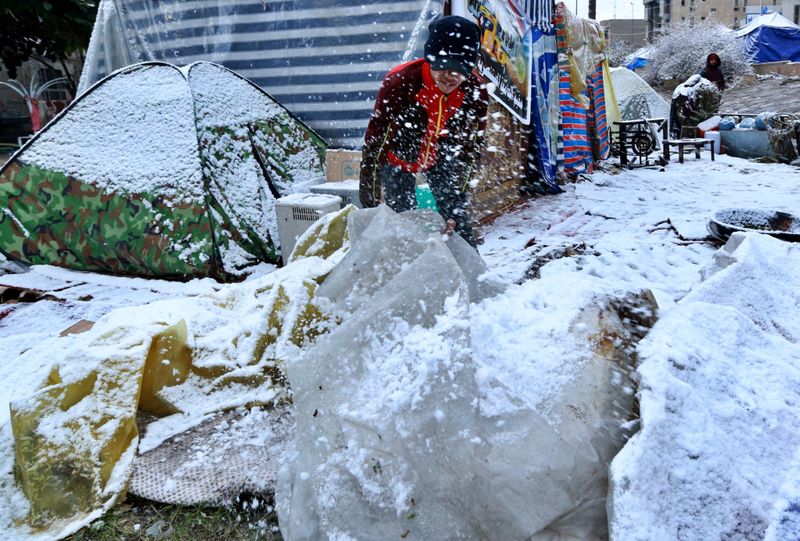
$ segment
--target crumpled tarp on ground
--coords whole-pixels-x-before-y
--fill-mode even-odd
[[[311,304],[317,285],[334,265],[318,256],[309,256],[264,276],[238,284],[226,285],[211,293],[116,310],[101,318],[89,331],[32,347],[13,362],[21,371],[29,364],[37,367],[43,358],[56,360],[37,393],[12,401],[10,422],[14,440],[3,422],[0,448],[10,452],[13,445],[19,488],[13,485],[10,468],[0,476],[0,501],[11,502],[15,509],[15,519],[30,525],[2,525],[11,538],[24,538],[36,535],[58,539],[76,530],[106,511],[125,492],[139,438],[135,422],[136,409],[160,416],[187,414],[199,416],[238,407],[271,406],[287,400],[282,366],[324,325],[324,316]],[[163,479],[161,494],[184,503],[220,503],[228,491],[241,490],[229,479],[204,485],[191,475],[213,475],[213,469],[183,463],[172,470],[173,479]],[[348,249],[339,231],[339,238],[318,243],[336,257],[336,250]],[[269,417],[261,420],[256,413],[245,416],[251,425],[275,426]],[[152,484],[138,472],[137,487],[152,496]],[[187,476],[194,489],[192,494],[183,493]],[[338,234],[327,226],[321,233]],[[345,216],[353,209],[349,207],[339,212]],[[335,214],[326,224],[337,223]]]
[[[395,214],[386,207],[355,212],[349,218],[351,249],[318,290],[318,298],[342,323],[287,366],[297,422],[292,448],[280,472],[276,499],[283,538],[291,541],[311,539],[498,539],[602,539],[605,534],[606,466],[623,442],[620,424],[630,416],[633,397],[625,372],[634,338],[621,320],[625,319],[646,330],[654,319],[654,300],[646,295],[615,299],[597,299],[596,283],[588,284],[577,305],[569,307],[573,325],[563,331],[571,353],[580,351],[568,382],[553,380],[551,397],[516,394],[473,357],[470,312],[503,305],[503,295],[519,295],[519,290],[506,292],[483,274],[486,266],[460,237],[443,238],[439,231],[444,224],[436,214],[420,212]],[[537,409],[529,405],[537,400],[548,404]],[[535,363],[536,351],[527,362]]]
[[[211,415],[198,425],[180,432],[164,441],[154,441],[155,448],[143,450],[143,444],[148,443],[147,436],[140,442],[139,453],[134,459],[128,492],[153,501],[187,505],[230,505],[242,494],[274,494],[280,457],[284,454],[283,449],[290,438],[294,424],[290,404],[266,408],[240,408]],[[152,428],[156,422],[147,426],[148,433]]]

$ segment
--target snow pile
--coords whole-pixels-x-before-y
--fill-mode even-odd
[[[771,520],[764,537],[765,541],[783,541],[789,539],[797,539],[800,535],[800,452],[796,451],[786,478],[776,495],[774,507],[771,516]]]
[[[605,534],[606,468],[623,441],[620,425],[629,418],[634,394],[625,374],[637,335],[626,328],[633,319],[645,330],[652,323],[654,304],[649,296],[630,296],[596,279],[565,293],[555,277],[512,287],[506,291],[486,277],[483,262],[461,237],[442,238],[442,219],[430,212],[395,214],[383,206],[350,214],[351,248],[317,292],[342,323],[286,367],[297,420],[293,450],[281,468],[276,498],[284,539],[377,539],[396,535],[406,539],[482,538],[517,539],[570,532],[581,539],[602,539]]]
[[[24,151],[24,161],[45,169],[59,171],[102,188],[109,192],[125,194],[152,193],[176,201],[203,202],[203,180],[200,170],[192,96],[182,74],[174,67],[162,64],[134,67],[113,75],[84,95],[71,107],[49,124]]]
[[[610,69],[614,89],[621,115],[623,120],[634,120],[644,118],[669,118],[669,104],[639,76],[629,69],[620,67]]]
[[[705,279],[660,320],[640,346],[641,404],[642,428],[612,463],[610,519],[612,539],[659,541],[679,538],[704,539],[763,539],[768,528],[775,540],[800,537],[796,515],[800,477],[796,456],[800,443],[800,417],[796,414],[800,398],[800,319],[796,318],[800,297],[800,247],[764,235],[736,233],[715,256],[715,263],[704,271]]]
[[[672,94],[672,98],[675,99],[681,96],[687,97],[691,99],[697,99],[704,92],[709,92],[718,93],[719,91],[715,84],[709,80],[702,77],[696,74],[691,76],[685,81],[676,87]]]

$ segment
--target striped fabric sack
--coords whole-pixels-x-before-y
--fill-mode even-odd
[[[563,155],[563,167],[565,172],[571,175],[587,172],[592,164],[592,146],[588,131],[587,114],[587,108],[571,95],[569,70],[559,69],[559,91],[561,115]]]
[[[604,79],[603,78],[603,65],[599,64],[596,68],[591,78],[591,83],[589,87],[589,96],[591,100],[591,105],[589,111],[589,128],[596,146],[595,151],[595,158],[599,160],[604,160],[608,158],[610,150],[610,136],[606,111]]]
[[[592,162],[592,147],[589,135],[587,121],[587,107],[572,95],[571,90],[568,57],[567,33],[564,18],[556,18],[556,27],[557,47],[559,55],[559,100],[561,117],[559,127],[559,169],[570,175],[575,175],[586,172],[590,169]],[[587,97],[586,103],[590,102]]]

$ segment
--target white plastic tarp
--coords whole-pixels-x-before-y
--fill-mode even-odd
[[[595,280],[562,294],[558,314],[533,307],[557,283],[557,277],[528,282],[505,291],[485,274],[486,267],[477,253],[458,235],[444,240],[441,217],[431,212],[392,213],[386,206],[352,212],[348,218],[352,246],[317,291],[317,300],[342,323],[287,365],[297,423],[291,449],[279,474],[276,498],[282,536],[288,541],[308,540],[383,539],[429,540],[450,539],[598,541],[606,537],[605,497],[607,464],[622,442],[620,425],[627,419],[633,398],[625,372],[627,331],[611,322],[619,318],[597,292],[607,287]],[[530,299],[530,310],[509,311],[510,297]],[[608,356],[591,349],[600,342],[609,344]],[[530,322],[539,313],[538,325]]]
[[[610,71],[614,89],[622,120],[635,120],[643,118],[669,118],[669,104],[639,76],[628,68],[612,68]]]

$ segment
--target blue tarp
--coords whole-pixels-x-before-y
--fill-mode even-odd
[[[796,25],[778,13],[770,13],[761,16],[736,32],[737,37],[744,39],[749,53],[753,55],[754,63],[758,63],[782,61],[791,61],[800,62],[800,26]]]
[[[748,50],[753,52],[755,63],[782,61],[789,61],[800,62],[800,28],[795,29],[789,28],[776,28],[763,26],[743,37],[746,41]]]
[[[532,103],[531,132],[528,164],[535,179],[530,182],[531,188],[538,193],[553,194],[561,191],[556,181],[556,142],[552,127],[551,111],[553,110],[553,101],[558,99],[554,91],[557,84],[557,67],[558,61],[556,45],[555,30],[542,31],[538,28],[533,28],[533,44]]]
[[[625,67],[633,71],[644,67],[648,65],[649,62],[650,61],[644,58],[639,57],[632,59],[632,61],[625,65]]]

